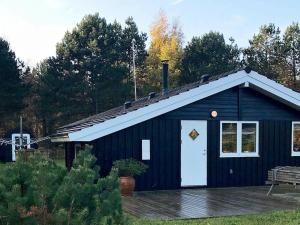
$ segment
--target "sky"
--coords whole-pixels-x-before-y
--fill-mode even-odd
[[[8,41],[18,57],[28,65],[33,66],[47,57],[55,55],[55,49],[56,43],[60,42],[67,30],[72,30],[80,21],[85,15],[90,14],[99,13],[101,17],[105,17],[110,22],[116,20],[122,24],[124,24],[125,19],[132,15],[140,30],[148,33],[149,28],[157,16],[160,9],[164,10],[170,21],[178,19],[182,27],[184,35],[185,45],[189,42],[193,36],[200,36],[210,31],[218,31],[224,34],[227,41],[232,36],[240,47],[244,47],[248,46],[248,40],[257,32],[262,24],[275,23],[282,31],[293,22],[300,22],[300,1],[296,0],[179,0],[74,0],[0,0],[0,36]]]

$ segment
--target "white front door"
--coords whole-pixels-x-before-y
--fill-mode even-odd
[[[182,120],[181,123],[181,186],[198,186],[207,185],[207,121],[191,120]]]

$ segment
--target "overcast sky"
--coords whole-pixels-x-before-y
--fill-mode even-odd
[[[248,45],[248,41],[258,30],[260,26],[271,22],[283,29],[294,21],[296,22],[300,21],[300,1],[294,0],[208,0],[165,0],[161,1],[155,0],[43,0],[0,0],[0,35],[10,42],[12,49],[16,52],[17,56],[30,65],[33,66],[38,62],[49,56],[55,55],[55,46],[62,38],[66,30],[70,30],[81,20],[84,15],[98,12],[109,21],[117,20],[123,24],[127,17],[132,16],[141,31],[148,32],[150,26],[160,9],[164,10],[170,19],[178,18],[181,24],[185,37],[185,44],[193,37],[201,35],[212,30],[224,33],[226,39],[232,36],[237,42],[239,46],[244,47]]]

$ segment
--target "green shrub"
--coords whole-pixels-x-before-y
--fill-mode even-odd
[[[118,160],[113,162],[113,168],[117,169],[119,176],[137,176],[142,174],[145,173],[148,167],[148,166],[141,162],[131,158],[130,159],[126,159]]]
[[[17,162],[5,165],[1,171],[0,176],[0,224],[7,224],[12,225],[16,224],[73,225],[85,225],[126,224],[126,219],[123,214],[121,204],[121,198],[117,173],[114,169],[106,178],[99,178],[99,169],[95,164],[96,159],[90,152],[90,150],[86,150],[79,153],[74,165],[69,173],[65,168],[56,164],[55,162],[40,155],[36,154],[27,160],[21,155]]]

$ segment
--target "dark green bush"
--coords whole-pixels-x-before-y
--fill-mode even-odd
[[[126,159],[118,160],[113,162],[113,168],[117,169],[119,177],[120,176],[137,176],[143,174],[141,173],[145,173],[148,167],[147,165],[137,160],[130,158],[131,159]]]
[[[17,162],[6,164],[0,172],[0,224],[5,224],[12,225],[16,224],[73,225],[86,225],[125,224],[126,222],[122,211],[117,170],[113,170],[110,175],[104,178],[99,178],[99,169],[95,164],[96,158],[87,149],[79,154],[69,174],[66,169],[58,165],[53,161],[37,154],[27,159],[21,155]]]

